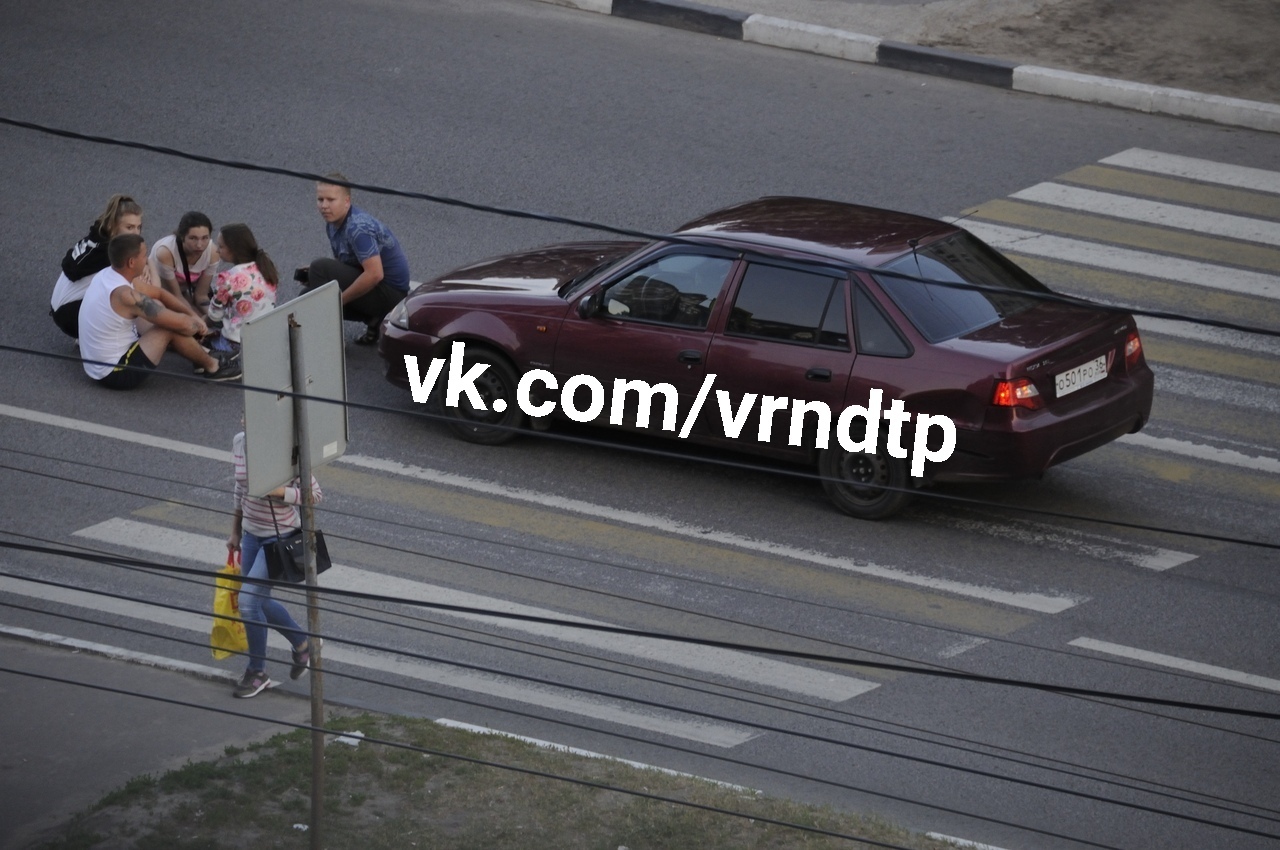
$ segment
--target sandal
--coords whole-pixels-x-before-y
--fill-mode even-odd
[[[369,324],[365,334],[355,340],[356,344],[364,346],[373,345],[378,342],[380,333],[378,324]]]

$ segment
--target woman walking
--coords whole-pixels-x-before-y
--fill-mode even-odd
[[[298,479],[278,487],[263,498],[248,495],[245,455],[245,435],[242,430],[233,440],[233,457],[235,472],[233,529],[227,543],[229,551],[240,551],[242,568],[247,578],[268,579],[266,548],[278,538],[300,529],[301,521],[297,507],[303,500]],[[271,598],[271,585],[244,582],[240,592],[240,609],[245,625],[249,648],[249,665],[232,695],[238,698],[251,698],[273,684],[265,672],[267,628],[273,628],[289,641],[292,649],[290,679],[299,679],[310,667],[311,647],[308,638],[283,605]],[[311,477],[312,503],[321,501],[322,493],[316,479]]]

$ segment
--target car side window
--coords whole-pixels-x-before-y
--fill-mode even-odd
[[[748,267],[738,291],[726,330],[727,334],[764,338],[811,345],[848,348],[849,338],[842,278],[789,268],[753,263]]]
[[[634,271],[608,287],[603,297],[602,311],[611,317],[642,320],[704,329],[734,261],[728,258],[689,254],[671,254]]]
[[[875,356],[900,357],[909,357],[912,351],[888,318],[865,290],[860,286],[855,286],[855,321],[857,348],[859,353]]]

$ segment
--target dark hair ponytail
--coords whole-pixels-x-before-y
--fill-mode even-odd
[[[220,231],[223,242],[232,257],[232,261],[237,264],[256,263],[262,276],[275,287],[279,282],[278,271],[267,253],[260,248],[250,228],[243,223],[227,224]]]

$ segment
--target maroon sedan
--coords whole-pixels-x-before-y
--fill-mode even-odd
[[[1049,289],[960,227],[917,216],[823,200],[775,197],[737,205],[688,223],[669,239],[648,243],[610,241],[557,245],[468,265],[418,287],[386,318],[379,347],[391,382],[412,388],[415,400],[437,402],[461,438],[490,445],[507,441],[522,427],[547,428],[555,418],[632,429],[817,466],[829,496],[845,513],[864,518],[888,517],[906,505],[910,489],[930,482],[999,480],[1032,476],[1144,426],[1151,410],[1153,383],[1133,317],[1080,304],[1035,298]]]

